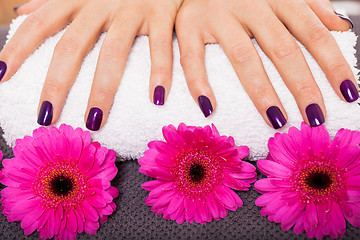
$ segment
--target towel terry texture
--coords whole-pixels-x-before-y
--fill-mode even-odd
[[[217,108],[211,117],[205,118],[189,93],[180,64],[179,50],[177,41],[174,37],[173,46],[174,60],[172,89],[164,106],[156,106],[150,102],[148,85],[151,65],[149,50],[148,37],[137,37],[132,48],[122,80],[106,124],[100,131],[92,133],[93,140],[98,141],[105,146],[114,149],[124,159],[136,159],[142,156],[147,147],[149,141],[163,139],[161,130],[163,126],[171,124],[176,126],[183,121],[186,125],[204,126],[213,123],[222,135],[229,135],[233,136],[237,145],[246,145],[250,147],[250,157],[254,160],[267,155],[267,140],[277,132],[265,123],[241,85],[230,63],[220,46],[216,44],[207,45],[205,59],[209,82],[213,89],[217,102]],[[16,139],[31,134],[34,129],[40,127],[36,122],[39,99],[41,91],[55,46],[65,31],[64,30],[45,41],[34,54],[29,57],[11,80],[1,84],[0,93],[2,104],[0,104],[0,124],[4,131],[3,136],[9,145],[13,146]],[[357,102],[353,103],[346,103],[337,96],[317,63],[305,48],[299,44],[317,83],[322,92],[327,110],[325,126],[333,137],[339,128],[360,129],[360,108]],[[60,118],[55,125],[65,123],[77,127],[81,127],[85,129],[84,116],[99,53],[105,34],[102,34],[99,40],[91,52],[85,58],[78,76],[68,96]],[[255,40],[252,40],[261,58],[266,71],[288,115],[288,124],[279,132],[286,132],[290,126],[299,127],[303,120],[294,98],[286,87],[273,64],[259,47]],[[347,32],[332,32],[344,56],[352,68],[354,75],[357,75],[355,52],[356,36],[352,31]],[[9,33],[9,40],[26,16],[20,16],[12,23]]]

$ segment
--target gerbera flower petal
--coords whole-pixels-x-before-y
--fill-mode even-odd
[[[96,222],[86,221],[84,225],[84,231],[89,234],[91,235],[95,235],[97,231],[97,230],[99,227],[99,222]]]
[[[91,143],[91,134],[80,129],[75,130],[70,126],[62,125],[58,130],[56,127],[42,128],[34,131],[33,136],[28,136],[16,141],[13,159],[6,159],[2,162],[4,167],[2,171],[3,175],[2,184],[9,186],[1,191],[2,211],[9,221],[20,221],[25,234],[30,234],[38,229],[40,238],[69,239],[75,239],[76,235],[84,231],[86,226],[86,231],[94,234],[99,226],[99,222],[104,223],[116,208],[113,199],[118,196],[117,188],[111,187],[110,182],[115,176],[117,172],[115,164],[115,152],[106,148],[101,147],[99,143]]]
[[[74,233],[77,232],[77,220],[76,216],[72,210],[69,210],[67,213],[66,217],[67,219],[67,228],[69,231]]]
[[[151,180],[153,181],[149,181],[142,184],[142,188],[148,191],[151,191],[156,188],[162,185],[163,184],[165,183],[157,180]]]
[[[225,187],[219,187],[214,194],[215,198],[217,199],[219,203],[221,203],[227,207],[229,209],[234,211],[237,208],[235,199],[233,197]]]
[[[316,207],[313,201],[311,201],[306,205],[304,215],[304,227],[307,232],[310,232],[314,230],[318,227],[318,218],[317,214]]]
[[[255,201],[256,205],[262,207],[261,214],[267,215],[270,221],[280,222],[283,230],[287,231],[293,226],[296,234],[306,231],[308,237],[315,237],[319,239],[326,235],[335,238],[341,237],[346,232],[346,225],[345,218],[356,227],[360,227],[359,217],[360,207],[360,197],[359,193],[360,187],[360,150],[359,145],[360,133],[346,130],[340,130],[333,141],[323,125],[314,129],[303,123],[300,130],[291,127],[288,134],[276,134],[274,138],[269,139],[269,155],[267,159],[258,161],[259,170],[269,178],[258,180],[255,184],[255,189],[263,194]]]
[[[270,176],[285,177],[289,177],[289,176],[291,173],[291,171],[286,167],[280,164],[273,161],[265,160],[258,160],[257,164],[260,171],[264,174]]]

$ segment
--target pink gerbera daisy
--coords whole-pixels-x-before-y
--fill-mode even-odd
[[[115,163],[115,152],[106,148],[95,142],[91,144],[91,134],[78,128],[74,130],[71,126],[63,124],[59,129],[52,127],[48,129],[41,127],[33,132],[33,137],[27,136],[16,141],[16,145],[13,150],[15,158],[3,160],[3,168],[2,172],[4,177],[0,182],[8,187],[1,191],[1,209],[10,222],[20,221],[25,234],[28,235],[38,229],[40,238],[74,239],[78,233],[84,232],[94,235],[101,224],[107,221],[108,216],[112,214],[116,207],[112,199],[118,196],[118,190],[110,185],[110,181],[115,177],[117,170]]]
[[[227,210],[234,211],[243,204],[240,198],[232,189],[246,191],[256,179],[255,166],[241,160],[248,155],[249,151],[247,146],[234,147],[234,138],[220,135],[214,125],[203,127],[189,127],[182,123],[177,129],[172,125],[163,128],[163,134],[166,141],[153,141],[148,144],[149,148],[139,161],[141,165],[140,172],[157,179],[143,184],[144,189],[151,192],[145,201],[157,215],[163,214],[164,218],[175,220],[180,224],[185,221],[203,223],[210,222],[214,219],[218,220],[227,216]]]
[[[264,216],[268,215],[268,219],[281,224],[282,229],[286,231],[293,227],[296,234],[300,234],[305,230],[309,237],[315,237],[319,239],[326,235],[335,238],[343,236],[346,230],[346,224],[345,217],[354,227],[360,227],[360,132],[352,131],[343,129],[339,130],[332,142],[324,126],[313,128],[303,123],[301,127],[301,131],[294,127],[290,128],[288,134],[277,133],[268,143],[270,153],[267,160],[258,160],[258,169],[269,177],[255,182],[255,189],[263,194],[255,201],[256,205],[262,207],[261,214]]]

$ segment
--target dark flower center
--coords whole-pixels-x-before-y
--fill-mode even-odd
[[[56,177],[50,182],[51,189],[52,191],[55,195],[64,196],[68,195],[73,189],[73,183],[71,179],[67,177],[61,175]]]
[[[321,190],[327,189],[332,183],[332,181],[329,175],[325,173],[321,172],[314,172],[316,173],[311,173],[305,180],[308,185],[312,188],[318,189]]]
[[[189,171],[190,179],[191,181],[195,183],[199,183],[200,181],[204,179],[205,175],[205,171],[204,167],[200,164],[199,163],[196,163],[192,164]]]

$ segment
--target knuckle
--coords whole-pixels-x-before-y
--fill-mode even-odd
[[[166,50],[167,49],[171,49],[172,47],[172,43],[171,39],[167,40],[163,39],[161,40],[153,40],[151,43],[151,47],[158,49],[162,49]]]
[[[251,60],[257,57],[257,53],[250,47],[246,46],[242,44],[236,44],[230,48],[230,60],[236,64],[243,64],[247,62],[252,62]]]
[[[189,68],[192,64],[198,60],[198,58],[197,58],[192,54],[184,54],[180,56],[180,63],[183,68],[184,69],[185,69]]]
[[[288,59],[287,58],[301,53],[300,47],[297,45],[295,41],[288,37],[283,38],[279,39],[273,48],[273,54],[272,54],[276,59],[280,59],[280,60],[284,59]]]
[[[97,86],[96,91],[95,89],[95,93],[92,97],[96,99],[96,101],[104,103],[104,104],[108,102],[112,102],[112,100],[117,91],[117,88],[111,88],[110,86],[106,85],[100,85],[102,86]]]
[[[73,55],[79,53],[80,49],[80,45],[79,41],[75,38],[71,36],[64,36],[57,44],[54,51],[55,52],[58,54],[65,55]]]
[[[329,64],[327,68],[327,71],[331,72],[336,80],[338,78],[340,79],[347,75],[349,69],[349,65],[346,63],[340,62],[334,62],[336,63]],[[351,73],[351,70],[350,71]]]
[[[119,61],[121,57],[121,56],[125,56],[127,55],[127,51],[123,45],[118,42],[112,42],[114,43],[109,43],[103,46],[101,50],[101,57],[104,62],[109,63],[114,63]]]
[[[155,75],[160,77],[164,77],[162,78],[169,80],[167,79],[171,79],[172,78],[168,76],[171,76],[172,72],[172,71],[171,67],[166,66],[162,66],[160,65],[158,66],[153,66],[151,70],[151,75],[155,76]]]
[[[313,98],[316,94],[316,90],[317,88],[311,85],[303,85],[298,87],[298,96],[302,98],[306,98],[313,99]]]
[[[46,20],[42,14],[36,11],[29,15],[25,21],[26,27],[33,29],[37,31],[42,28],[42,27],[46,21]]]
[[[63,83],[60,81],[56,79],[48,79],[45,83],[43,88],[45,93],[50,96],[56,96],[60,94],[60,93],[64,91]]]
[[[326,27],[322,24],[320,23],[316,23],[310,27],[309,33],[309,37],[310,41],[317,44],[322,43],[326,41],[330,38],[330,33]]]

